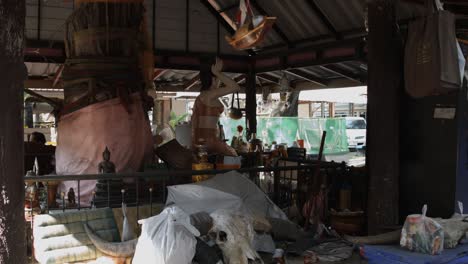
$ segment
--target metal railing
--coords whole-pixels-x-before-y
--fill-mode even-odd
[[[46,199],[42,213],[56,213],[48,210],[56,210],[65,212],[67,210],[92,210],[99,207],[120,207],[123,200],[130,207],[136,207],[136,220],[140,218],[140,206],[150,206],[141,212],[142,214],[151,216],[158,212],[153,211],[153,204],[160,203],[164,204],[167,196],[166,186],[178,184],[177,179],[191,177],[197,175],[213,175],[236,171],[248,177],[273,200],[275,204],[288,213],[294,202],[299,209],[307,201],[315,188],[320,188],[316,185],[325,184],[330,186],[329,199],[329,206],[336,204],[337,190],[336,183],[341,181],[343,177],[350,176],[350,168],[343,164],[331,162],[323,162],[318,166],[316,161],[288,159],[284,159],[279,162],[288,162],[294,166],[255,167],[238,169],[210,170],[174,170],[162,169],[153,171],[130,173],[102,174],[70,175],[59,175],[27,176],[24,180],[28,183],[42,184]],[[78,187],[76,193],[78,202],[75,207],[68,207],[65,201],[65,196],[61,196],[62,201],[60,206],[53,208],[48,208],[48,183],[53,182],[57,183],[64,181],[75,181]],[[92,206],[82,206],[79,186],[81,182],[86,180],[98,180],[98,184],[103,184],[106,191],[104,199],[100,204],[94,198]],[[32,253],[32,243],[34,239],[31,231],[29,231],[28,246]],[[122,183],[119,188],[113,189],[112,180]],[[30,230],[33,229],[33,220],[31,212]],[[315,172],[319,166],[320,173]],[[126,190],[122,195],[121,188]],[[113,191],[117,195],[110,195]],[[133,191],[129,190],[132,185]]]
[[[53,209],[66,211],[70,209],[79,210],[97,207],[119,207],[123,201],[129,206],[136,206],[138,211],[140,206],[144,204],[164,203],[167,195],[166,186],[177,184],[179,179],[187,179],[195,175],[213,175],[225,173],[234,169],[210,170],[174,170],[162,169],[153,171],[129,173],[101,174],[61,175],[27,176],[25,182],[40,182],[43,186],[42,191],[47,200],[48,194],[48,182],[75,181],[77,187],[76,192],[77,202],[75,207],[67,207],[65,200],[66,195],[60,195],[61,201],[56,207],[49,208],[49,204],[45,201],[43,212],[47,213]],[[345,165],[331,162],[322,163],[320,167],[320,174],[322,179],[312,179],[317,166],[316,161],[298,160],[281,160],[285,162],[292,162],[297,165],[289,166],[253,167],[234,170],[246,175],[262,189],[277,204],[282,208],[289,207],[295,200],[301,205],[305,200],[304,193],[308,193],[318,184],[322,183],[331,184],[335,181],[334,176],[342,174],[345,170]],[[99,198],[95,195],[92,202],[89,206],[83,206],[80,193],[81,182],[88,180],[97,180],[101,191]]]

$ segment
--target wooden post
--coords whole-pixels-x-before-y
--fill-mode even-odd
[[[23,57],[25,21],[25,1],[11,0],[1,0],[0,6],[0,50],[0,152],[0,263],[27,263],[26,256],[26,234],[25,236],[23,162],[24,158],[23,141],[23,83],[27,76],[27,70],[24,64]]]
[[[325,107],[324,102],[322,102],[320,103],[321,111],[321,117],[324,118],[325,118]]]
[[[256,75],[252,67],[249,72],[247,76],[246,83],[246,87],[245,91],[246,95],[246,119],[248,135],[249,139],[252,134],[257,132],[256,108],[257,107],[256,102]]]
[[[310,101],[308,105],[309,111],[309,118],[312,118],[314,114],[314,107],[315,103],[311,101],[311,103]]]
[[[402,44],[397,28],[396,13],[396,0],[373,0],[368,3],[368,23],[369,27],[368,46],[368,119],[367,142],[367,155],[366,159],[368,170],[369,184],[368,207],[367,211],[368,219],[368,230],[371,234],[376,233],[386,226],[398,224],[399,174],[399,103],[402,90],[403,55]]]
[[[328,103],[329,107],[329,116],[330,118],[334,118],[335,116],[335,103],[331,102]]]
[[[351,117],[355,116],[354,115],[355,108],[354,103],[349,103],[349,116]]]

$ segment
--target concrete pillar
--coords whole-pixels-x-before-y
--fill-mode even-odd
[[[349,113],[348,115],[352,117],[353,115],[354,117],[355,106],[354,108],[354,103],[349,103]]]

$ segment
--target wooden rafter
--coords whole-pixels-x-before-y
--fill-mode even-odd
[[[210,12],[217,20],[228,32],[229,34],[234,35],[236,30],[237,30],[237,27],[233,20],[229,17],[227,13],[221,11],[222,9],[216,0],[200,0]],[[247,52],[251,55],[255,55],[256,53],[252,50],[247,50]]]
[[[277,24],[276,22],[273,26],[273,29],[288,46],[290,46],[292,45],[289,39],[285,33],[281,30]],[[270,16],[256,0],[251,0],[250,2],[257,11],[264,16]]]
[[[193,87],[200,82],[200,75],[198,72],[194,77],[185,84],[184,90],[188,91],[189,90]]]
[[[168,71],[165,69],[155,69],[153,77],[153,80],[155,80],[161,76]]]
[[[307,81],[310,82],[311,82],[323,87],[327,87],[323,80],[311,74],[299,69],[292,69],[284,71],[288,74]]]
[[[239,5],[240,4],[237,3],[233,4],[219,10],[219,12],[223,13],[226,12],[227,12],[239,6]]]
[[[329,18],[328,17],[317,4],[315,0],[309,0],[305,2],[308,4],[308,5],[319,18],[323,24],[327,27],[328,31],[333,34],[336,39],[340,39],[343,37],[342,36],[336,29]]]
[[[215,16],[217,20],[230,34],[234,34],[237,28],[234,22],[226,13],[221,11],[222,10],[220,6],[216,1],[217,0],[201,0],[202,4],[204,4],[211,13]]]
[[[57,84],[58,84],[62,74],[64,67],[63,63],[62,65],[60,65],[55,74],[53,81],[52,87],[55,88]]]
[[[258,74],[257,77],[262,80],[266,81],[270,83],[277,84],[279,84],[279,81],[280,79],[271,75],[267,73],[260,73],[262,74]]]
[[[246,80],[247,76],[244,74],[242,74],[234,78],[234,81],[238,83],[240,83]]]
[[[353,73],[336,65],[330,64],[326,65],[318,66],[323,69],[325,69],[324,70],[344,78],[361,83],[360,77]]]

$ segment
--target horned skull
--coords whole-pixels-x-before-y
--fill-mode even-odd
[[[213,219],[213,227],[210,231],[210,235],[215,241],[218,246],[222,250],[225,264],[246,264],[259,263],[263,264],[263,262],[253,247],[254,232],[253,221],[250,217],[236,214],[225,211],[216,211],[210,215]]]
[[[448,249],[456,247],[461,239],[463,239],[468,231],[468,218],[460,215],[455,215],[449,219],[443,219],[437,218],[435,219],[442,227],[444,231],[444,248]]]

